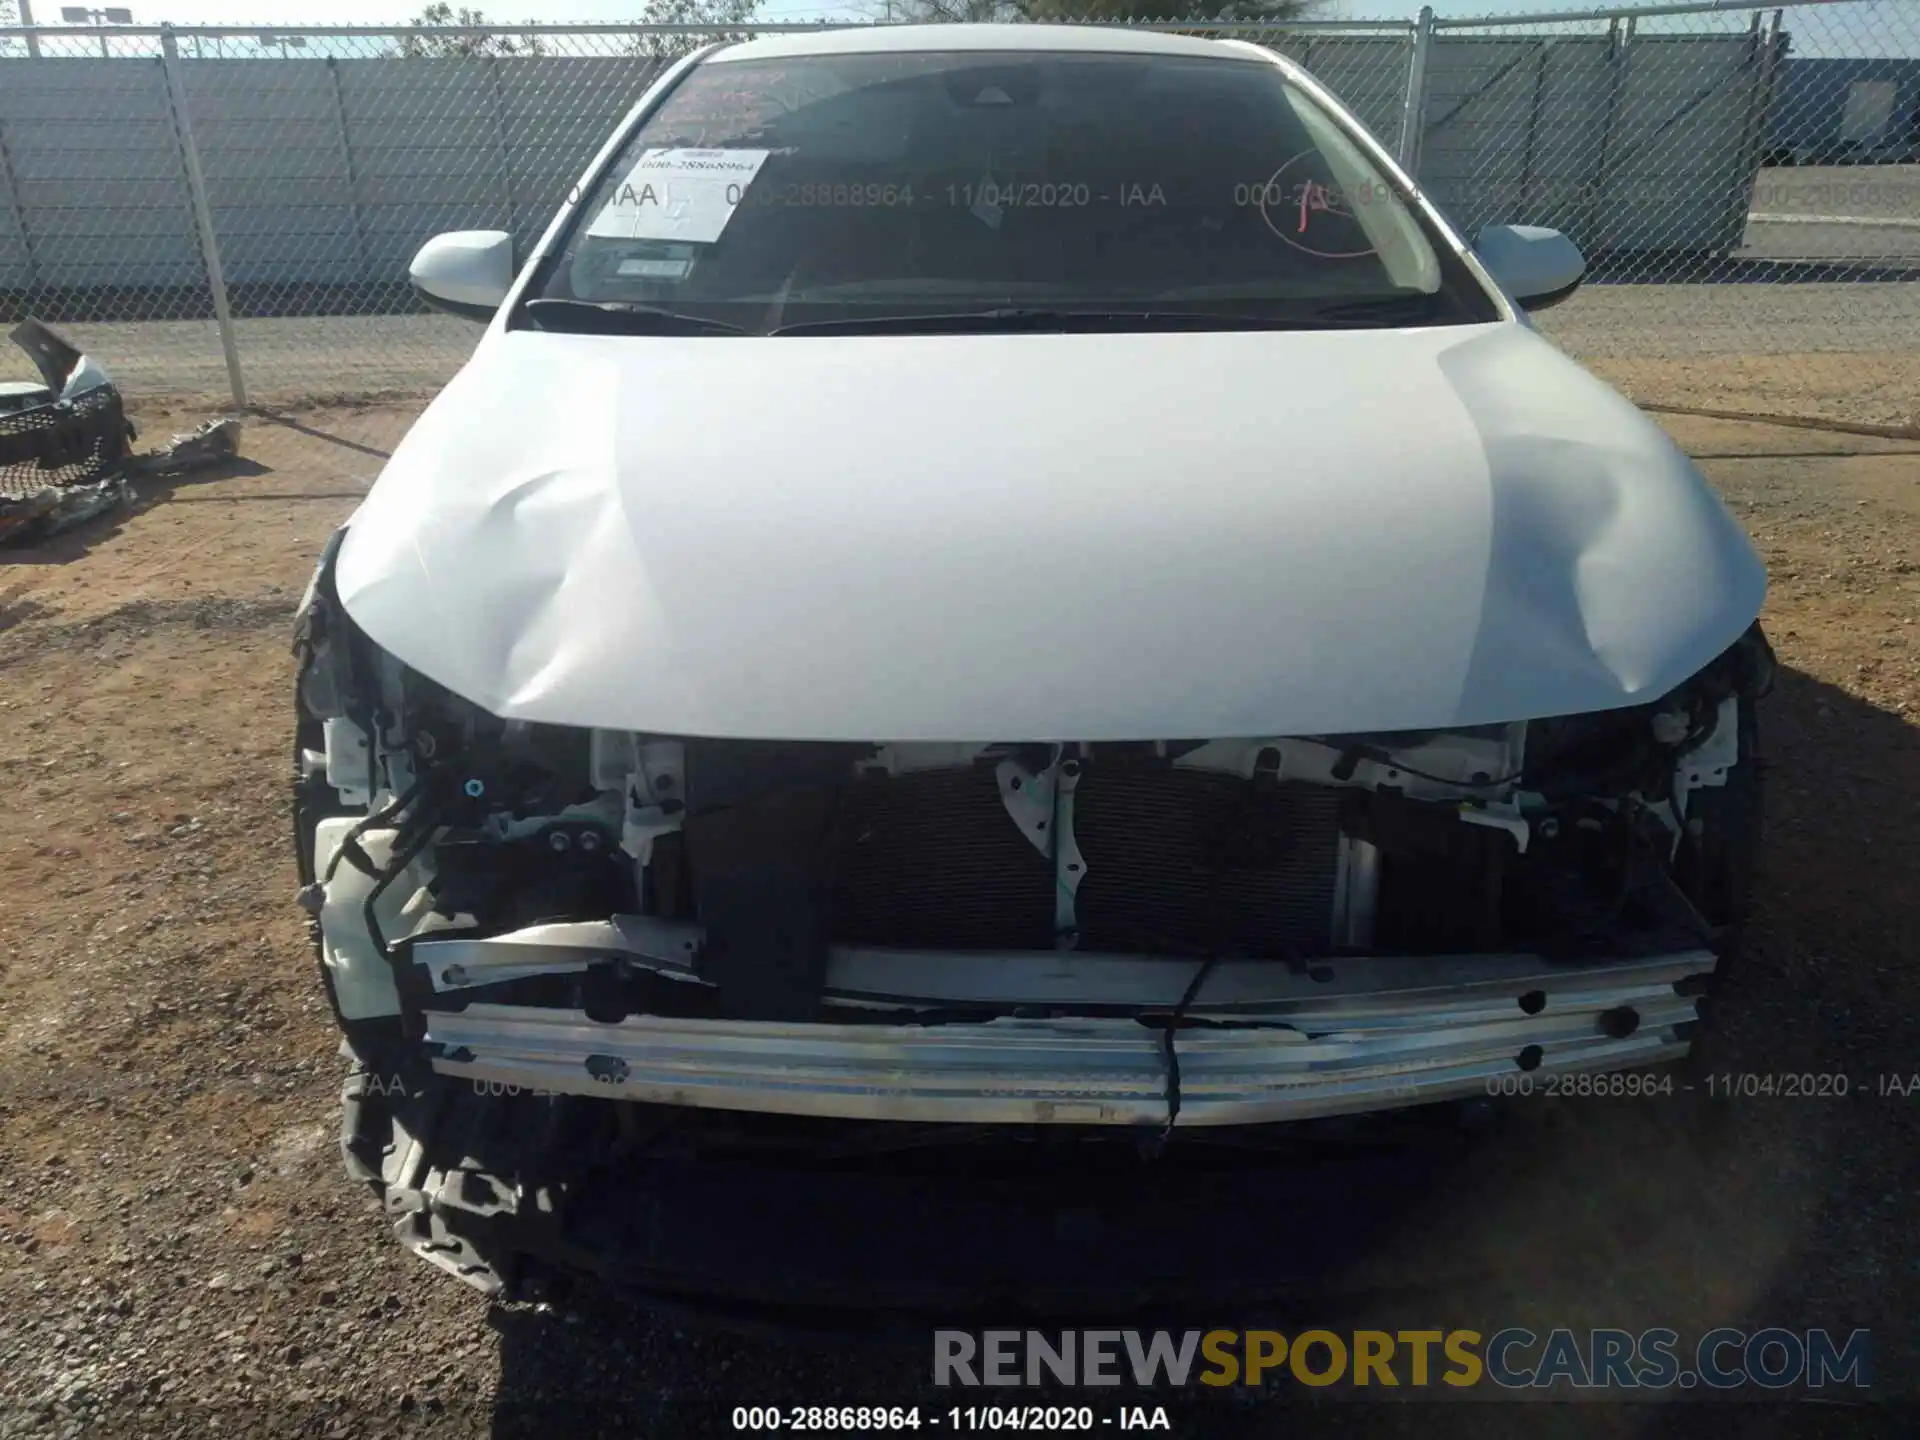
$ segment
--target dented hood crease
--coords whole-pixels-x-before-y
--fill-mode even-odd
[[[353,519],[335,571],[342,604],[376,643],[456,693],[506,718],[678,734],[806,740],[1133,739],[1445,728],[1611,708],[1659,697],[1725,649],[1759,613],[1765,579],[1752,547],[1688,460],[1648,418],[1525,326],[1503,324],[1399,331],[760,338],[492,334],[410,432]]]

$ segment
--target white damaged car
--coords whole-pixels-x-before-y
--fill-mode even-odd
[[[411,273],[428,302],[486,323],[475,354],[420,418],[322,561],[299,617],[297,849],[327,989],[353,1057],[343,1144],[409,1246],[482,1288],[518,1293],[581,1268],[692,1290],[662,1208],[634,1235],[633,1214],[716,1192],[658,1179],[691,1156],[887,1154],[931,1146],[1120,1144],[1178,1168],[1184,1147],[1592,1071],[1635,1071],[1685,1056],[1748,894],[1759,827],[1754,702],[1771,684],[1760,561],[1698,472],[1652,421],[1537,334],[1524,313],[1572,292],[1584,261],[1558,232],[1496,225],[1465,241],[1343,106],[1299,67],[1257,46],[1102,28],[956,26],[843,30],[715,46],[679,63],[640,99],[530,254],[501,232],[457,232],[428,242]]]

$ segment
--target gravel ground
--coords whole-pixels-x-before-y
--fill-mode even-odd
[[[366,407],[310,411],[247,431],[244,462],[215,480],[149,490],[136,509],[0,567],[0,1108],[0,1433],[718,1434],[737,1403],[919,1403],[943,1415],[953,1396],[928,1388],[925,1334],[896,1351],[709,1333],[592,1293],[568,1316],[492,1306],[395,1247],[372,1200],[342,1175],[333,1140],[341,1062],[296,911],[284,805],[290,613],[323,537],[351,508],[403,411]],[[1919,446],[1688,419],[1672,426],[1756,536],[1774,576],[1767,617],[1786,671],[1762,718],[1773,777],[1763,907],[1709,1057],[1715,1072],[1846,1074],[1846,1099],[1536,1101],[1516,1107],[1464,1167],[1408,1200],[1407,1223],[1339,1281],[1323,1308],[1224,1322],[1382,1326],[1668,1325],[1693,1336],[1716,1324],[1873,1329],[1877,1396],[1913,1396],[1919,1371],[1920,1257],[1910,1211],[1920,1172],[1920,1099],[1882,1095],[1883,1077],[1920,1073],[1920,893],[1913,817],[1920,802]],[[1271,1434],[1296,1422],[1369,1435],[1491,1425],[1489,1407],[1311,1406],[1275,1391],[1253,1397],[1161,1396],[1182,1435]],[[1700,1434],[1685,1407],[1527,1411],[1527,1434]],[[1221,1243],[1248,1217],[1215,1217],[1194,1243]],[[1742,1433],[1773,1433],[1774,1412],[1744,1406]],[[193,417],[146,414],[152,432]],[[1864,1417],[1823,1410],[1853,1434]]]
[[[1920,425],[1920,283],[1815,285],[1733,285],[1591,286],[1539,317],[1540,328],[1563,348],[1638,403],[1881,425]]]

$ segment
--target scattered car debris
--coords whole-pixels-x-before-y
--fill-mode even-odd
[[[0,543],[42,537],[123,503],[131,494],[123,468],[136,430],[126,417],[120,392],[97,363],[40,321],[28,319],[15,327],[9,337],[33,359],[44,383],[16,382],[0,387]]]
[[[239,417],[226,417],[207,421],[194,431],[173,435],[166,444],[132,458],[128,466],[134,474],[140,476],[173,477],[218,464],[237,456],[241,425]]]
[[[28,319],[15,327],[9,337],[34,359],[43,380],[0,382],[0,544],[40,539],[130,502],[136,477],[174,477],[221,463],[236,456],[242,423],[235,416],[209,420],[193,431],[172,436],[166,444],[139,456],[129,451],[138,431],[127,418],[119,389],[96,362],[41,321]]]
[[[47,486],[22,500],[0,498],[0,543],[41,538],[58,532],[129,502],[133,492],[126,476],[123,472],[94,484]]]

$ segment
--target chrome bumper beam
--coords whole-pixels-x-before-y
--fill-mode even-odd
[[[1182,1125],[1254,1124],[1383,1109],[1487,1093],[1508,1077],[1636,1067],[1684,1057],[1690,1044],[1678,1027],[1697,1018],[1697,1002],[1674,987],[1712,972],[1715,957],[1702,949],[1646,959],[1552,965],[1528,955],[1336,959],[1299,974],[1273,961],[1219,964],[1189,1014],[1199,1021],[1178,1031]],[[605,1025],[573,1010],[475,1003],[460,1011],[424,1013],[437,1072],[507,1086],[653,1103],[851,1119],[1157,1126],[1168,1116],[1162,1030],[1127,1013],[994,1019],[973,1023],[778,1023],[640,1016]],[[1195,970],[1192,960],[1078,954],[1002,955],[837,950],[827,977],[839,1003],[863,1008],[966,1004],[1171,1009]],[[498,940],[418,942],[414,958],[434,966],[473,960]],[[441,946],[469,947],[435,959]]]
[[[1537,990],[1565,1003],[1596,987],[1612,995],[1626,985],[1649,997],[1683,978],[1711,970],[1714,958],[1703,949],[1644,960],[1567,964],[1523,954],[1341,957],[1296,970],[1274,960],[1221,960],[1209,971],[1188,1013],[1223,1018],[1301,1013],[1315,1019],[1402,1009],[1410,997],[1438,993],[1468,1013],[1507,1014],[1517,997]],[[1076,1010],[1170,1008],[1185,994],[1199,963],[1191,958],[1070,951],[1001,952],[837,946],[829,951],[822,1000],[829,1005],[890,1009],[1058,1007]],[[412,959],[425,968],[434,992],[444,995],[530,976],[579,973],[596,964],[620,963],[692,984],[702,984],[695,964],[704,936],[698,925],[619,914],[606,921],[549,923],[486,938],[423,938],[412,942]]]

